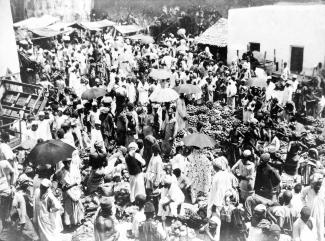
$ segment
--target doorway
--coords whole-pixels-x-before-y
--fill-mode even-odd
[[[303,58],[304,48],[302,47],[291,46],[291,52],[290,67],[290,71],[294,73],[298,73],[299,75],[303,69]]]
[[[256,51],[260,52],[260,43],[252,42],[249,43],[250,49],[251,52]]]

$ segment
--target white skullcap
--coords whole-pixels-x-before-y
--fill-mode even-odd
[[[131,149],[133,149],[137,150],[138,149],[138,145],[134,142],[131,142],[128,146],[129,151]]]
[[[218,169],[223,170],[224,164],[223,166],[223,162],[221,158],[217,158],[213,160],[213,166],[217,167]]]
[[[172,177],[170,175],[166,175],[166,177],[164,179],[164,183],[167,184],[172,184]]]
[[[113,101],[111,97],[104,97],[102,100],[103,103],[111,103]]]
[[[290,80],[289,80],[285,83],[291,85],[294,83]]]
[[[317,181],[322,181],[323,179],[323,175],[319,173],[314,173],[311,177],[311,183],[313,184],[319,182]]]
[[[243,156],[246,157],[251,156],[251,154],[252,154],[250,150],[246,150],[243,152]]]
[[[261,212],[265,212],[267,208],[266,207],[266,206],[262,204],[258,204],[254,209],[254,211]]]
[[[218,218],[218,217],[214,215],[214,216],[211,217],[209,221],[209,222],[218,224],[219,222],[220,224],[220,218]]]
[[[32,121],[31,125],[38,125],[38,121],[34,120],[35,121]]]
[[[44,178],[41,182],[41,185],[45,187],[50,187],[51,185],[51,181],[48,179]]]

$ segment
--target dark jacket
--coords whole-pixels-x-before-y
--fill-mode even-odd
[[[134,157],[128,154],[127,155],[125,159],[128,169],[130,175],[136,175],[142,172],[142,170],[141,163]]]

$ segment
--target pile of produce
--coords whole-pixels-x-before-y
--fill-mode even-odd
[[[194,230],[182,224],[182,222],[178,221],[176,221],[172,223],[169,229],[169,232],[170,240],[176,241],[183,240],[191,240],[195,238],[196,234]]]
[[[96,195],[91,195],[83,198],[82,201],[85,211],[85,219],[87,220],[91,219],[94,214],[95,214],[98,209],[100,205],[99,197]]]
[[[74,241],[92,241],[95,239],[94,234],[94,224],[89,220],[88,220],[74,232],[71,240]]]
[[[314,127],[323,129],[325,126],[325,119],[323,118],[319,118],[321,119],[316,119],[312,124]]]
[[[223,142],[229,137],[229,133],[233,127],[241,124],[241,121],[235,117],[234,118],[234,113],[231,109],[226,106],[221,105],[219,102],[212,104],[205,106],[196,106],[188,105],[187,107],[188,119],[188,123],[190,127],[196,128],[198,121],[203,125],[202,132],[208,135],[213,138],[218,142]]]

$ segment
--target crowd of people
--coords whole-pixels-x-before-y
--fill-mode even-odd
[[[167,226],[192,212],[197,214],[197,240],[275,240],[324,241],[325,191],[323,181],[324,167],[315,148],[311,148],[301,141],[299,132],[287,137],[289,142],[285,159],[278,155],[281,144],[279,133],[274,131],[274,125],[282,121],[293,125],[306,115],[322,118],[322,80],[319,75],[314,82],[305,84],[297,80],[297,76],[291,75],[286,64],[279,81],[269,76],[263,88],[247,85],[255,75],[255,69],[251,67],[252,56],[250,52],[235,60],[229,66],[213,56],[208,47],[201,51],[193,41],[170,34],[163,37],[162,43],[147,44],[121,37],[113,37],[105,31],[95,34],[83,33],[70,38],[53,39],[51,48],[44,50],[30,43],[21,45],[20,49],[41,65],[48,78],[39,78],[37,82],[48,89],[48,103],[43,111],[22,115],[20,121],[22,142],[29,145],[13,151],[8,145],[10,132],[1,132],[0,157],[0,208],[2,228],[0,240],[39,240],[44,241],[59,240],[62,230],[73,230],[84,223],[87,217],[86,200],[90,197],[98,206],[92,217],[95,241],[114,240],[125,240],[118,229],[121,208],[136,206],[128,236],[143,241],[165,240],[172,239]],[[249,130],[244,136],[237,127],[232,127],[227,154],[223,146],[210,149],[201,149],[195,146],[185,146],[178,138],[189,134],[187,105],[203,106],[217,102],[232,111]],[[52,166],[40,163],[36,166],[27,161],[28,152],[35,146],[52,139],[60,140],[76,149],[71,156]],[[203,91],[193,94],[181,94],[174,103],[152,103],[149,98],[151,94],[165,88],[174,88],[184,84],[197,85]],[[82,93],[93,88],[102,88],[107,93],[97,98],[82,98]],[[171,73],[168,78],[158,80],[149,75],[152,69],[164,69]],[[200,133],[203,126],[200,122],[190,130]],[[123,198],[116,195],[125,192]]]

